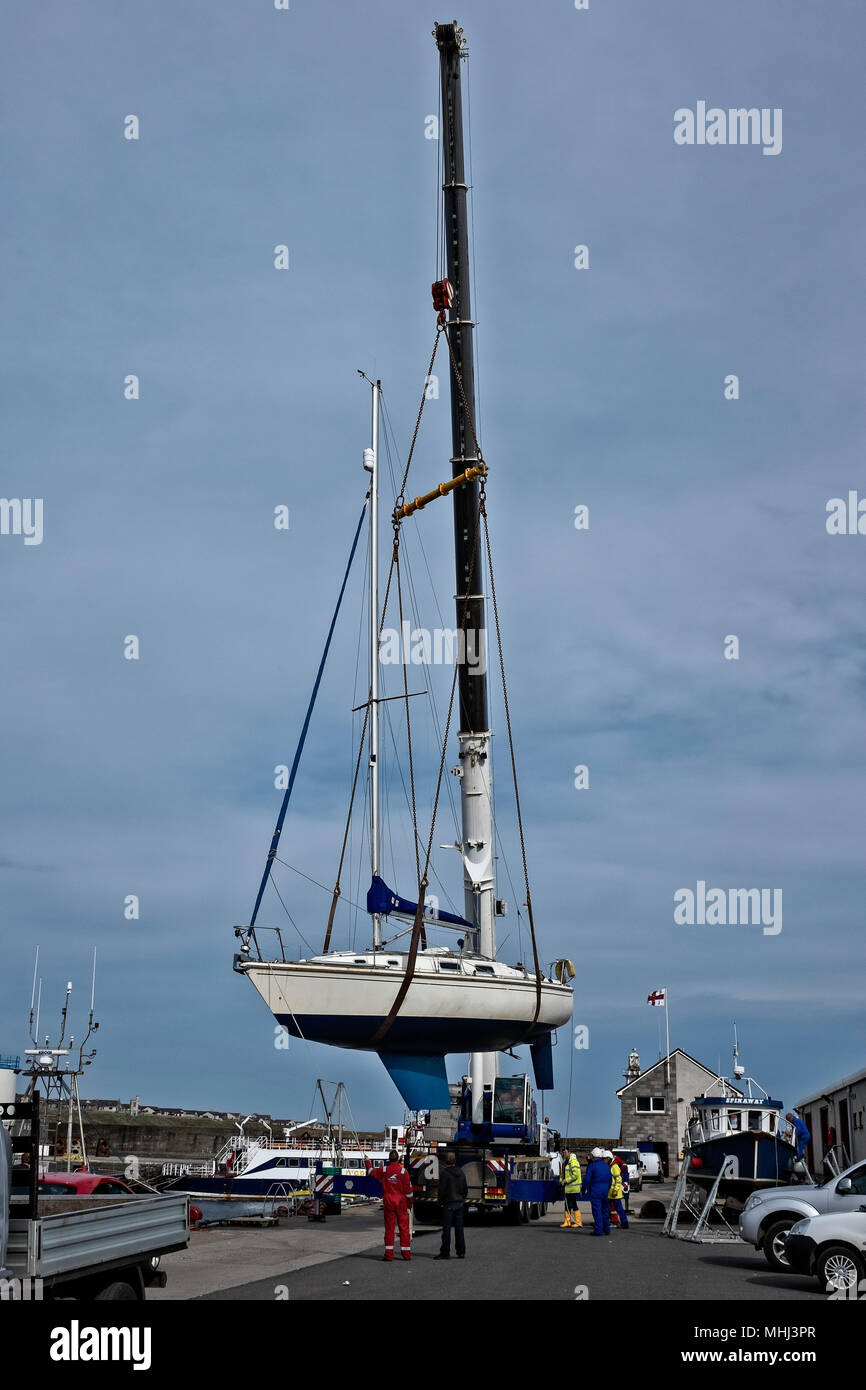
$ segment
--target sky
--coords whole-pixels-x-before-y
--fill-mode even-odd
[[[616,1136],[627,1053],[655,1062],[663,1011],[646,1007],[650,991],[668,988],[671,1041],[711,1067],[728,1068],[734,1019],[746,1070],[787,1105],[864,1065],[864,536],[827,533],[827,502],[863,490],[863,164],[859,142],[866,15],[856,0],[704,1],[464,2],[457,16],[467,35],[479,417],[540,958],[575,961],[574,1024],[589,1029],[586,1048],[559,1031],[549,1116],[572,1134]],[[290,763],[365,490],[370,397],[357,368],[383,378],[394,467],[404,462],[432,345],[438,143],[426,137],[439,99],[433,10],[412,0],[318,3],[92,0],[74,7],[50,0],[8,16],[2,64],[2,497],[43,500],[42,543],[0,533],[2,683],[0,1054],[23,1052],[37,944],[45,1029],[53,1029],[69,979],[75,1031],[87,1016],[91,951],[97,950],[98,1049],[83,1094],[306,1118],[317,1077],[346,1081],[356,1122],[373,1129],[402,1118],[402,1102],[376,1057],[298,1042],[277,1050],[271,1016],[251,986],[232,971],[233,925],[248,920],[280,801],[274,768]],[[365,558],[361,547],[283,835],[281,857],[330,890],[336,870],[365,676],[358,649]],[[416,518],[406,538],[422,621],[452,616],[452,522],[445,502]],[[783,928],[675,922],[675,893],[698,886],[781,891]],[[495,693],[503,960],[529,950],[514,910],[523,899],[499,694]],[[677,111],[781,110],[781,145],[676,143]],[[428,401],[409,491],[426,490],[451,473],[445,370],[439,398]],[[387,733],[388,879],[412,896],[406,813]],[[283,869],[277,884],[304,939],[321,950],[330,894]],[[437,743],[417,700],[419,816],[429,824]],[[361,829],[353,837],[345,896],[364,894]],[[362,944],[364,915],[342,907],[336,945]],[[273,895],[260,919],[301,943]],[[458,861],[442,851],[435,868],[458,901]],[[433,669],[429,680],[441,710],[449,673]],[[289,508],[289,529],[274,529],[276,506]]]

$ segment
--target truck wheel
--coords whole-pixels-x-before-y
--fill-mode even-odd
[[[526,1202],[519,1202],[519,1224],[528,1224],[530,1220],[530,1204]]]
[[[541,1206],[538,1202],[534,1202],[529,1205],[529,1216],[530,1220],[538,1220],[542,1214]]]
[[[122,1281],[115,1281],[103,1286],[94,1296],[94,1301],[140,1301],[134,1288],[129,1283]]]
[[[820,1251],[816,1263],[816,1273],[825,1293],[846,1293],[851,1290],[857,1290],[858,1284],[863,1277],[863,1268],[861,1260],[851,1248],[843,1245],[831,1245]]]
[[[792,1227],[799,1218],[788,1216],[773,1222],[769,1225],[763,1237],[763,1251],[770,1268],[778,1272],[790,1272],[790,1265],[784,1249],[784,1243]]]

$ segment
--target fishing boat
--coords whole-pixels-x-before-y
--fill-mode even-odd
[[[241,945],[234,956],[234,970],[249,979],[287,1034],[310,1041],[377,1053],[410,1109],[447,1108],[450,1103],[445,1057],[468,1052],[478,1118],[497,1074],[497,1052],[528,1044],[539,1089],[553,1088],[552,1035],[571,1017],[573,965],[563,960],[542,966],[535,930],[486,511],[488,471],[477,432],[461,79],[467,41],[455,22],[435,25],[443,102],[440,147],[443,216],[438,280],[433,284],[435,337],[413,440],[392,514],[391,564],[382,607],[379,596],[379,528],[381,383],[365,377],[372,391],[371,436],[362,461],[369,477],[362,511],[250,921],[234,928]],[[278,955],[269,951],[257,917],[271,876],[303,746],[364,518],[369,525],[369,580],[367,638],[369,682],[349,811],[351,817],[363,751],[367,751],[371,883],[366,902],[371,940],[362,950],[332,949],[335,914],[340,901],[345,836],[321,953],[290,960],[277,931]],[[421,827],[416,817],[409,692],[404,679],[404,697],[386,696],[380,692],[380,645],[389,597],[398,601],[402,635],[401,536],[406,521],[443,496],[453,504],[456,572],[453,681],[430,823]],[[507,908],[497,895],[497,843],[494,823],[491,730],[486,662],[471,658],[487,651],[487,592],[491,600],[524,876],[524,893],[533,962],[509,964],[497,958],[496,920]],[[380,706],[394,698],[404,698],[412,805],[413,895],[403,898],[383,878],[380,791]],[[444,344],[449,360],[452,436],[451,477],[413,499],[406,490],[436,351]],[[452,771],[460,787],[460,823],[455,844],[463,866],[463,912],[442,912],[428,902],[436,821],[452,716],[456,705],[458,762]],[[442,931],[457,937],[456,946],[430,943],[429,937]]]
[[[796,1148],[786,1136],[782,1122],[783,1104],[770,1096],[753,1078],[747,1076],[738,1061],[738,1047],[735,1027],[733,1077],[719,1076],[701,1095],[692,1101],[687,1118],[685,1148],[690,1179],[703,1186],[712,1185],[718,1176],[721,1196],[732,1196],[743,1199],[757,1189],[791,1182],[795,1175]]]

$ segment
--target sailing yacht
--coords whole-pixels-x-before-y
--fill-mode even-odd
[[[369,527],[369,698],[365,705],[369,774],[371,883],[366,905],[372,928],[368,950],[329,950],[339,875],[323,953],[295,961],[287,959],[280,940],[279,958],[266,959],[256,932],[257,914],[270,874],[323,666],[318,675],[250,924],[234,928],[240,942],[233,968],[250,980],[276,1019],[292,1036],[345,1048],[377,1052],[410,1109],[446,1108],[450,1105],[445,1059],[451,1053],[471,1052],[474,1102],[479,1111],[496,1075],[496,1052],[528,1043],[539,1089],[553,1088],[552,1034],[571,1018],[573,965],[561,960],[543,970],[538,956],[527,875],[526,898],[533,949],[532,967],[497,960],[495,920],[505,909],[497,897],[487,672],[457,659],[452,694],[459,693],[458,766],[452,769],[460,785],[461,825],[457,845],[463,864],[464,914],[428,911],[424,903],[429,855],[413,901],[392,891],[381,876],[379,716],[379,645],[384,617],[379,604],[379,435],[381,384],[372,381],[371,444],[363,453],[369,481],[365,504]],[[454,23],[435,26],[442,90],[442,278],[433,285],[433,308],[437,311],[436,346],[444,339],[449,354],[452,428],[452,478],[407,504],[401,491],[394,513],[395,527],[439,497],[451,496],[454,519],[458,652],[486,650],[486,597],[482,591],[484,554],[491,565],[484,504],[487,469],[476,434],[474,366],[460,68],[466,52],[463,31]],[[396,949],[384,939],[391,918],[413,923],[407,949]],[[427,944],[427,933],[439,929],[461,934],[456,948]],[[516,792],[516,768],[509,715],[507,729]],[[523,842],[518,795],[515,804]],[[335,612],[322,665],[334,630]]]

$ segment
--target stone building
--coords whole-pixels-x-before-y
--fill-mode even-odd
[[[661,1156],[666,1175],[673,1176],[678,1171],[689,1105],[698,1095],[723,1093],[717,1072],[708,1068],[679,1048],[641,1072],[637,1051],[629,1055],[625,1085],[616,1092],[621,1104],[621,1122],[620,1143],[626,1148],[648,1143]]]

